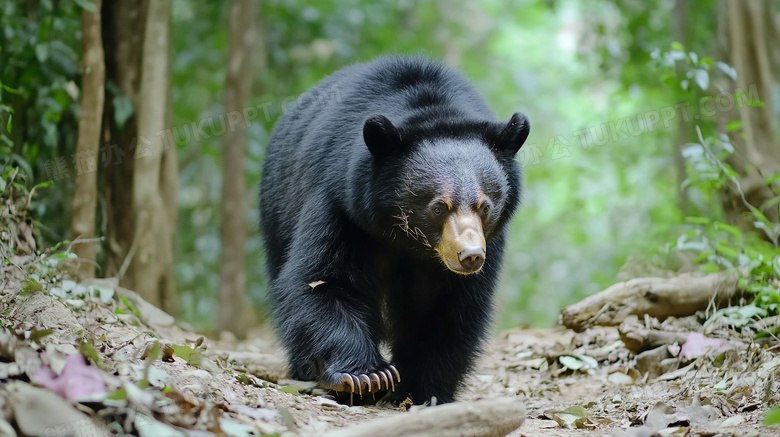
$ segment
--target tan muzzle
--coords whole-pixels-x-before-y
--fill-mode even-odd
[[[484,264],[486,252],[486,244],[482,227],[482,222],[477,213],[469,211],[456,211],[449,216],[444,224],[440,244],[436,249],[445,264],[451,271],[461,274],[470,274],[478,272]]]

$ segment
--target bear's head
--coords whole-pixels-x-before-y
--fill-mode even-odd
[[[363,139],[372,157],[371,177],[375,198],[371,199],[372,214],[383,227],[380,231],[397,246],[427,257],[437,257],[450,271],[466,275],[479,272],[488,256],[488,242],[500,233],[517,207],[520,194],[520,169],[514,157],[527,138],[530,129],[527,117],[517,112],[508,122],[449,122],[412,129],[394,125],[389,119],[381,115],[370,117],[364,124]]]

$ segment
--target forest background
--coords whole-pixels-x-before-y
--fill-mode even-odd
[[[281,0],[215,2],[148,0],[133,2],[14,0],[0,4],[0,189],[33,188],[28,217],[40,247],[70,248],[80,259],[82,276],[121,277],[121,283],[199,330],[226,329],[241,335],[266,319],[266,282],[257,203],[263,161],[272,126],[299,94],[341,66],[386,54],[421,54],[444,61],[468,75],[502,119],[520,110],[531,118],[532,134],[518,156],[525,178],[522,205],[513,222],[501,284],[498,327],[552,325],[561,308],[623,279],[685,271],[713,271],[745,265],[761,311],[777,314],[779,263],[777,259],[780,86],[780,8],[777,1],[486,0],[321,1]],[[321,98],[340,98],[337,90]]]

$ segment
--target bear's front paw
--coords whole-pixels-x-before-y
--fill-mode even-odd
[[[336,391],[362,394],[364,390],[370,393],[382,390],[388,390],[395,391],[395,382],[400,382],[400,375],[396,368],[392,365],[385,365],[374,372],[366,373],[334,372],[324,374],[322,377],[321,385],[326,388]]]

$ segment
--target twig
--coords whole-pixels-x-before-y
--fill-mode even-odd
[[[85,238],[77,237],[77,238],[70,242],[70,243],[66,252],[72,252],[71,248],[72,250],[73,245],[77,244],[94,243],[103,241],[104,237],[89,238]]]
[[[117,279],[120,280],[123,278],[137,249],[138,243],[138,232],[134,236],[131,246],[117,274]]]

